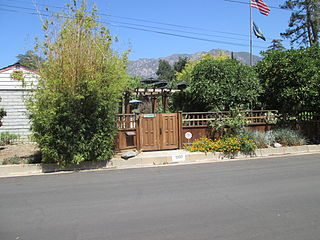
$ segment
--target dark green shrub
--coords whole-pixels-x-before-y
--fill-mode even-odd
[[[32,156],[31,156],[27,158],[26,157],[25,163],[28,164],[34,164],[41,163],[41,154],[42,153],[38,152],[37,153]]]
[[[260,97],[260,99],[266,109],[274,109],[286,112],[294,112],[303,111],[307,109],[320,111],[320,100],[319,96],[320,92],[320,83],[319,85],[320,73],[319,69],[320,63],[320,47],[317,46],[306,48],[292,49],[285,51],[268,51],[263,53],[264,57],[262,60],[257,63],[256,68],[257,73],[264,90]]]
[[[0,122],[1,120],[4,116],[6,116],[6,111],[2,108],[0,108]],[[1,101],[1,100],[0,99],[0,101]],[[1,126],[1,125],[0,124],[0,126]]]
[[[0,126],[2,126],[2,121],[1,121],[3,117],[7,116],[6,115],[6,110],[5,112],[4,108],[0,108]],[[0,96],[0,100],[1,102],[1,98]]]
[[[189,88],[191,100],[185,102],[187,105],[191,101],[196,108],[191,111],[203,111],[224,110],[228,110],[231,108],[250,108],[253,103],[257,103],[257,99],[262,89],[256,74],[253,68],[245,65],[233,59],[217,60],[213,58],[206,58],[197,63],[192,70],[191,75],[191,80]]]

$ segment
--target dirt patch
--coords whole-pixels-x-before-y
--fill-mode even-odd
[[[25,159],[33,156],[39,152],[39,149],[36,143],[20,143],[18,144],[2,146],[0,148],[0,162],[1,164],[3,160],[15,157],[17,157]]]

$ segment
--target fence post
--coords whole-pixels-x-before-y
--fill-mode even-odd
[[[135,115],[136,125],[136,146],[137,150],[141,150],[141,139],[140,134],[141,136],[140,131],[140,119],[142,114],[140,113],[141,114],[137,114]]]
[[[178,143],[179,149],[182,149],[183,147],[183,132],[182,117],[182,112],[180,111],[177,113],[178,117]]]

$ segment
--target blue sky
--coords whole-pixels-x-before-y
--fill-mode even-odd
[[[120,53],[130,48],[132,51],[129,58],[135,60],[141,58],[155,58],[168,56],[174,53],[191,53],[219,48],[234,51],[249,51],[249,5],[222,0],[164,0],[160,1],[146,0],[97,0],[93,2],[98,6],[99,13],[112,15],[111,16],[101,15],[101,20],[107,23],[107,27],[111,30],[112,35],[118,36],[119,42],[113,45]],[[41,21],[37,14],[28,14],[25,12],[35,13],[35,5],[39,12],[44,12],[45,6],[49,6],[49,11],[58,11],[68,3],[74,1],[64,0],[0,0],[0,25],[1,29],[0,46],[0,68],[15,63],[17,55],[33,48],[35,36],[42,38]],[[268,17],[259,13],[257,9],[252,9],[254,21],[260,28],[268,41],[254,38],[254,54],[258,54],[269,46],[272,39],[280,38],[280,33],[287,28],[290,15],[290,11],[272,8]],[[265,0],[266,5],[277,7],[284,2],[281,0]],[[170,34],[187,36],[181,37],[150,32],[155,31]],[[289,48],[289,41],[285,40],[283,44]],[[207,40],[198,40],[189,38],[199,38]],[[145,29],[144,31],[131,28]],[[245,2],[249,0],[238,0]]]

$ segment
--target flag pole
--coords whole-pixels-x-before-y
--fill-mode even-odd
[[[252,47],[253,49],[252,42],[252,13],[251,0],[249,0],[250,16],[250,66],[254,65],[253,64],[252,53]]]

